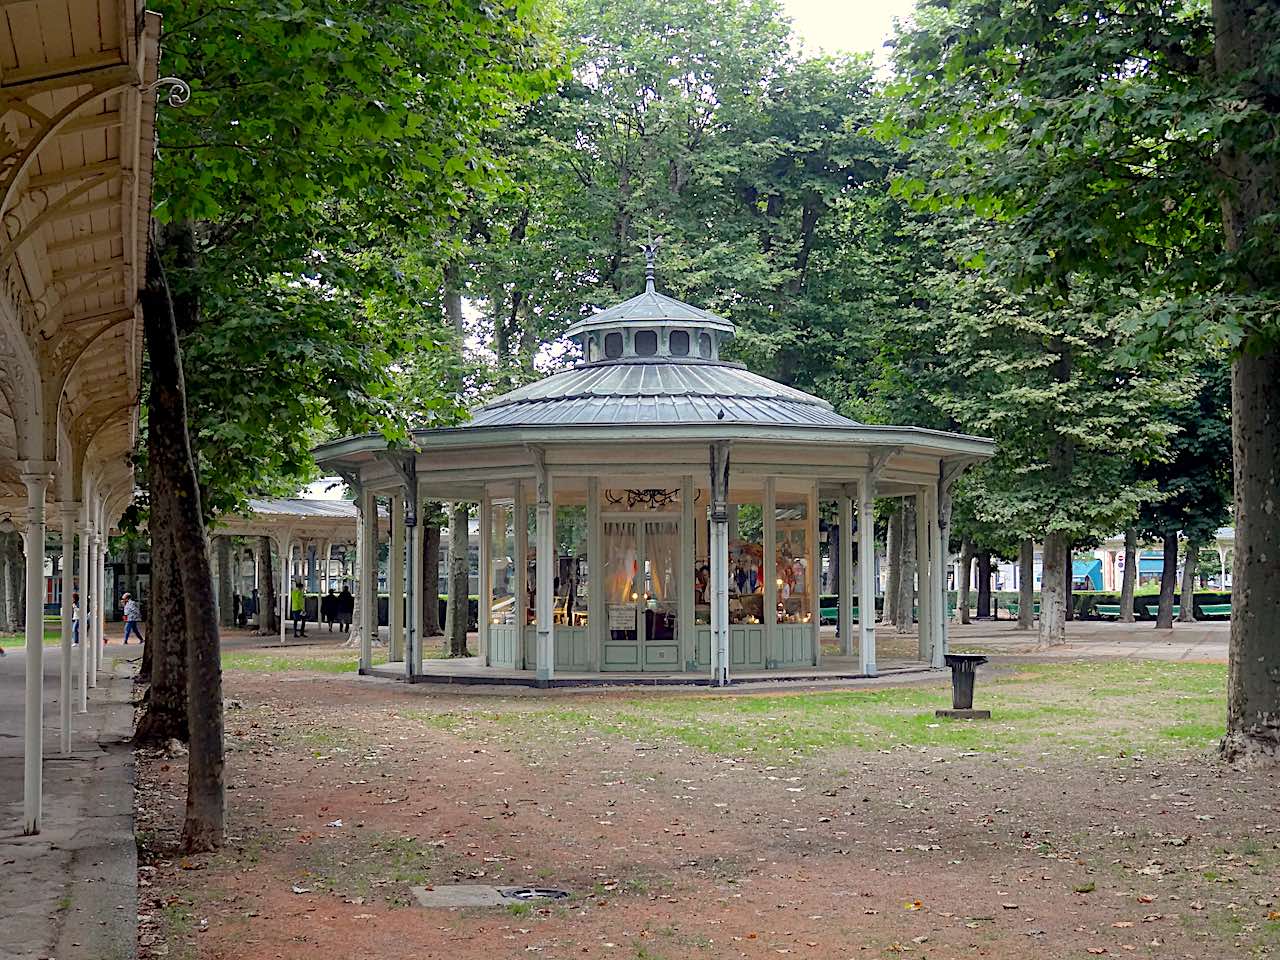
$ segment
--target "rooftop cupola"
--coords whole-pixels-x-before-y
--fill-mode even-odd
[[[657,292],[654,281],[656,245],[651,242],[643,246],[646,258],[646,288],[643,293],[572,325],[564,335],[580,344],[586,364],[687,361],[719,361],[721,345],[734,336],[735,328],[730,321],[704,310]]]

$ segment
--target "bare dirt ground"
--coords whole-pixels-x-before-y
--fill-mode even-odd
[[[1275,775],[1231,772],[1200,743],[1147,752],[1069,750],[1034,740],[997,752],[894,742],[787,753],[708,749],[615,721],[591,722],[592,712],[608,713],[617,694],[487,699],[478,712],[475,697],[312,671],[269,673],[231,669],[226,675],[230,842],[219,855],[183,859],[172,855],[186,782],[182,757],[140,756],[138,800],[142,957],[252,959],[295,958],[759,958],[786,955],[813,958],[1265,957],[1280,953],[1280,788]],[[571,889],[574,899],[538,908],[427,910],[411,904],[410,885],[460,882],[550,885]],[[640,694],[629,701],[640,715],[648,701]]]

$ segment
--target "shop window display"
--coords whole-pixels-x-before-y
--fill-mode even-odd
[[[807,499],[799,499],[782,502],[780,497],[776,507],[776,550],[775,561],[777,596],[777,623],[809,623],[812,619],[811,561],[809,537],[809,507]]]

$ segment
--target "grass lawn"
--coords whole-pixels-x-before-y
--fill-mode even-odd
[[[292,671],[307,671],[323,673],[354,673],[358,668],[359,649],[321,645],[295,647],[242,649],[223,652],[222,661],[223,669],[265,673]],[[436,640],[423,652],[426,659],[443,658],[443,650],[438,648]],[[373,660],[375,664],[387,662],[388,649],[384,646],[373,649]]]
[[[16,634],[0,633],[0,647],[13,648],[25,647],[25,635],[21,633]],[[59,627],[51,628],[46,624],[43,643],[46,647],[59,645],[61,640],[61,632]]]
[[[1112,756],[1209,747],[1224,731],[1226,667],[1221,665],[1110,661],[1019,666],[994,679],[989,671],[979,677],[975,705],[993,710],[992,721],[963,721],[934,718],[933,709],[949,706],[950,686],[899,687],[868,691],[738,696],[650,696],[621,699],[594,698],[587,704],[505,702],[442,712],[412,711],[408,716],[464,735],[518,741],[532,736],[573,737],[590,732],[646,741],[672,740],[723,756],[751,756],[772,761],[809,756],[831,749],[871,750],[900,746],[946,748],[962,752],[1028,750],[1061,754],[1070,751]]]

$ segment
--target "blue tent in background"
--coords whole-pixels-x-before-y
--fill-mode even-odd
[[[1099,591],[1103,589],[1102,570],[1102,563],[1100,559],[1095,558],[1090,560],[1072,560],[1072,567],[1073,582],[1077,589],[1089,589]],[[1090,584],[1086,587],[1080,583],[1086,579]]]

